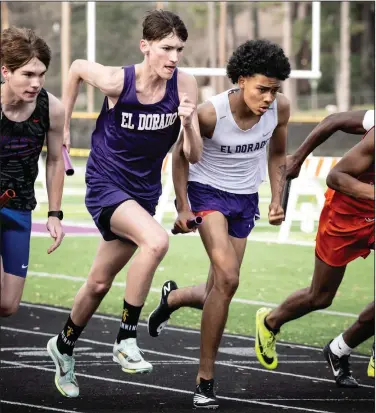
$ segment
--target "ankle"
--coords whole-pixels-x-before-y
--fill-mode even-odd
[[[67,321],[63,329],[59,334],[57,338],[56,346],[58,350],[61,354],[66,354],[72,357],[73,352],[76,342],[80,336],[85,326],[77,326],[72,320],[71,316],[69,316]]]
[[[349,356],[351,353],[353,349],[349,346],[347,344],[344,340],[343,334],[340,334],[340,335],[333,339],[331,343],[330,344],[330,349],[334,355],[335,354],[338,357]]]
[[[137,338],[137,331],[139,318],[143,307],[143,305],[139,306],[135,306],[130,304],[125,300],[123,302],[123,310],[120,325],[119,331],[117,337],[117,342],[118,344],[123,340],[130,338]]]
[[[178,309],[179,307],[178,298],[178,294],[175,292],[178,290],[173,290],[168,294],[167,299],[167,303],[168,309],[172,312]]]
[[[275,335],[279,333],[280,329],[278,326],[276,326],[275,322],[274,322],[267,317],[265,317],[264,322],[265,327],[271,332]]]
[[[198,374],[196,378],[196,385],[199,385],[201,383],[206,384],[204,383],[210,382],[214,380],[213,375],[202,374]]]

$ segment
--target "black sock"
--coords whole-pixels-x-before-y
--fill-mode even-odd
[[[204,379],[200,377],[200,383],[206,385],[211,384],[209,383],[214,383],[214,379],[213,378],[211,379]]]
[[[80,327],[75,325],[72,320],[70,315],[63,329],[58,336],[57,342],[57,346],[58,350],[61,354],[67,354],[70,356],[72,356],[75,344],[80,335],[85,327]]]
[[[265,317],[264,322],[265,327],[275,335],[279,333],[280,329],[274,329],[269,326],[266,320],[266,319]]]
[[[199,385],[204,391],[208,391],[209,390],[214,389],[214,380],[213,378],[208,380],[204,379],[200,377],[199,380]]]
[[[117,343],[125,339],[132,338],[137,338],[137,327],[140,315],[143,305],[139,307],[133,306],[129,304],[124,300],[122,318],[119,331],[117,338]]]

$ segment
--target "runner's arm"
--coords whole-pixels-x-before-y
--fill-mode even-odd
[[[360,174],[365,172],[374,163],[375,155],[375,143],[374,128],[367,133],[364,139],[355,146],[348,152],[344,156],[334,167],[330,172],[326,181],[328,186],[333,189],[355,198],[371,200],[375,200],[374,185],[359,181],[357,178]]]
[[[69,127],[74,105],[77,99],[80,85],[83,81],[92,86],[102,91],[107,96],[110,98],[117,98],[120,94],[123,88],[124,78],[124,74],[121,67],[114,67],[104,66],[95,62],[90,62],[86,60],[78,59],[73,62],[68,73],[68,78],[63,101],[65,108],[65,123],[64,128],[69,131]]]
[[[56,97],[49,93],[49,105],[50,127],[47,133],[47,149],[46,172],[46,182],[49,206],[49,210],[57,211],[61,209],[61,203],[63,190],[65,169],[64,171],[64,162],[62,153],[64,122],[64,106]]]
[[[179,139],[172,153],[172,173],[175,192],[176,195],[177,207],[178,212],[185,210],[190,210],[187,197],[187,186],[189,170],[189,163],[184,153],[183,144],[183,132],[181,132]],[[200,105],[197,110],[198,114],[200,135],[201,140],[201,136],[211,138],[216,124],[216,114],[214,106],[209,102],[205,102]]]
[[[287,98],[282,95],[278,95],[278,124],[274,131],[270,140],[269,149],[269,156],[268,163],[269,177],[272,195],[271,203],[281,205],[281,199],[286,177],[286,157],[287,135],[287,127],[290,115],[290,104]]]
[[[182,130],[183,148],[184,154],[188,161],[193,164],[199,161],[202,153],[203,145],[200,133],[197,111],[198,89],[195,77],[183,72],[178,72],[178,84],[180,104],[179,109],[179,115],[185,113],[190,120],[186,126],[187,117],[185,120],[181,115],[182,121]]]
[[[363,134],[367,131],[364,129],[363,122],[367,110],[360,110],[358,111],[350,111],[331,114],[321,121],[312,131],[292,156],[294,157],[294,162],[301,166],[305,160],[312,151],[323,143],[337,131],[341,131],[352,134]]]

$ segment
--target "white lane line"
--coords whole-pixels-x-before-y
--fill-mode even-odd
[[[51,278],[56,279],[62,279],[72,281],[85,283],[86,278],[62,274],[56,274],[44,272],[28,271],[28,275],[39,277]],[[236,298],[236,297],[231,300],[234,302],[248,305],[259,306],[264,306],[273,308],[277,308],[278,304],[274,303],[259,301]],[[359,316],[356,314],[344,312],[340,312],[329,310],[318,310],[317,312],[325,314],[338,316],[345,317],[357,318]],[[125,287],[125,282],[116,282],[116,281],[112,283],[113,286],[123,288]],[[150,291],[151,292],[160,294],[161,289],[155,288],[151,288]]]
[[[151,350],[143,349],[142,352],[167,357],[171,357],[173,358],[189,360],[197,362],[200,359],[191,357],[179,355],[175,355],[170,353],[159,352]],[[15,332],[36,335],[40,335],[51,338],[55,334],[41,332],[39,331],[34,331],[2,326],[2,330],[12,331]],[[93,344],[101,345],[113,348],[113,343],[106,343],[99,341],[82,338],[80,338],[80,342],[83,342]]]
[[[45,350],[45,348],[37,347],[4,347],[6,348],[1,348],[0,351],[3,352],[10,351],[8,352],[17,351],[32,351]]]
[[[75,355],[75,365],[100,365],[111,365],[118,366],[118,363],[110,361],[103,360],[102,356],[110,358],[112,356],[112,352],[110,353],[97,353],[96,357],[100,357],[96,360],[81,360]],[[198,365],[200,361],[182,360],[153,360],[152,363],[154,365]],[[297,361],[279,361],[279,365],[300,364],[319,364],[326,365],[326,361]],[[53,361],[47,360],[22,360],[22,363],[29,364],[53,364]],[[257,361],[237,360],[235,364],[243,366],[252,365],[257,365],[260,363]],[[351,364],[356,364],[367,365],[363,362],[353,362]],[[45,356],[48,354],[46,350],[41,356]],[[83,353],[83,355],[92,356],[92,354],[87,353]],[[0,366],[0,369],[5,368]],[[15,353],[16,356],[20,354]],[[101,356],[97,355],[101,354]]]
[[[349,402],[347,401],[356,402],[360,401],[365,402],[374,402],[374,399],[347,399],[349,398],[343,399],[303,399],[285,398],[281,398],[275,399],[269,398],[271,399],[253,399],[251,400],[260,401],[307,401],[328,402],[326,401],[333,402]]]
[[[100,237],[100,233],[99,232],[97,233],[66,233],[64,237],[64,238],[67,237],[71,238],[76,237],[94,237],[98,238]],[[47,232],[38,232],[32,231],[31,234],[32,237],[43,238],[50,238],[50,234]]]
[[[274,370],[269,370],[262,368],[251,367],[223,361],[216,361],[216,365],[219,365],[238,369],[259,371],[266,374],[275,374],[279,375],[305,379],[310,380],[314,382],[326,382],[333,383],[333,379],[327,379],[319,377],[300,375],[286,372],[282,372]],[[180,359],[193,361],[197,363],[199,360],[198,358],[179,355],[174,354],[170,353],[159,352],[151,350],[143,349],[144,353]],[[18,332],[27,334],[47,336],[52,337],[53,335],[46,333],[13,328],[9,327],[2,327],[3,330]],[[92,340],[88,339],[80,338],[81,343],[82,342],[101,345],[109,347],[113,347],[113,344]],[[359,384],[360,387],[370,388],[374,388],[374,386]]]
[[[1,352],[12,352],[16,351],[17,352],[26,352],[30,351],[35,352],[42,352],[46,351],[46,347],[6,347],[0,349]],[[90,347],[81,347],[76,350],[76,351],[80,352],[92,350],[92,348]]]
[[[193,392],[181,389],[167,387],[148,384],[144,383],[132,382],[124,380],[115,379],[102,377],[80,373],[76,373],[76,376],[102,381],[116,383],[120,383],[133,386],[138,386],[146,388],[167,391],[175,393],[188,394],[192,396]],[[305,412],[320,413],[335,413],[329,411],[304,408],[279,404],[256,401],[252,399],[247,399],[237,398],[222,396],[216,396],[220,399],[231,401],[235,401],[244,403],[261,405],[286,409],[301,411]],[[16,362],[3,361],[5,364],[16,365],[21,366],[32,369],[53,372],[55,372],[55,369],[51,369],[38,366],[33,366]]]
[[[325,402],[374,402],[374,399],[347,399],[349,398],[343,399],[305,399],[283,398],[279,398],[275,399],[271,398],[259,398],[255,399],[249,399],[249,401],[259,401],[268,402],[277,401],[275,402],[284,401],[296,401],[300,402],[302,401]],[[39,406],[21,403],[10,402],[8,401],[2,401],[9,404],[13,404],[26,406],[55,411],[63,412],[67,412],[71,413],[71,411],[61,410],[59,409],[49,408],[46,406]],[[20,365],[11,366],[5,367],[1,367],[1,370],[8,369],[18,369],[25,368],[25,366],[20,364]],[[112,362],[105,363],[101,362],[102,363],[95,363],[89,364],[91,363],[84,364],[84,366],[89,366],[97,364],[113,365],[118,365]],[[45,367],[47,370],[48,364],[40,367]],[[23,364],[28,363],[33,363],[31,362],[25,362],[24,360]],[[152,364],[160,364],[154,362]],[[80,363],[76,363],[76,365],[80,365]],[[52,360],[51,362],[52,366],[53,364]],[[74,413],[79,413],[78,411]]]
[[[17,402],[6,400],[1,400],[0,405],[3,404],[14,405],[19,406],[23,406],[27,407],[32,408],[43,410],[58,412],[65,413],[72,413],[72,410],[68,410],[50,407],[46,406],[29,404],[25,403]],[[74,410],[74,413],[81,413],[76,410]]]
[[[70,310],[54,307],[28,303],[22,303],[21,301],[20,306],[31,308],[36,308],[59,313],[70,314]],[[291,348],[296,348],[315,351],[322,352],[322,348],[320,348],[302,345],[286,343],[282,342],[278,342],[278,346],[283,346]],[[164,330],[168,330],[176,332],[180,332],[190,334],[200,334],[200,330],[194,330],[176,327],[165,326]],[[232,334],[223,334],[223,337],[227,338],[231,338],[248,341],[254,342],[256,340],[252,337],[248,337]],[[112,321],[119,323],[119,317],[93,314],[92,318],[100,319]],[[358,355],[356,354],[352,354],[351,358],[358,358],[369,359],[369,356]],[[147,328],[147,323],[140,322],[139,325]]]
[[[260,243],[286,245],[291,245],[307,247],[315,247],[315,241],[289,240],[289,239],[282,242],[278,240],[278,237],[268,238],[260,237],[251,234],[246,241],[251,242],[256,242]],[[87,233],[81,232],[83,233],[73,232],[69,232],[64,236],[73,237],[98,237],[99,239],[100,235],[99,231],[94,233],[87,232]],[[43,231],[43,232],[33,230],[30,235],[33,237],[50,237],[50,233]],[[184,235],[184,237],[198,237],[199,233],[195,232],[191,232]],[[165,226],[165,229],[170,237],[174,237],[174,235],[170,233],[170,228]],[[89,229],[95,228],[95,224],[91,226],[85,226]],[[266,223],[265,225],[260,225],[263,227],[267,227],[270,225]],[[81,228],[84,226],[80,225],[74,224]],[[34,223],[38,223],[35,220]],[[45,223],[45,221],[42,222]]]

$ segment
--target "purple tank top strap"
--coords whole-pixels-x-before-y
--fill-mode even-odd
[[[125,100],[129,103],[138,105],[139,103],[136,93],[135,65],[133,65],[123,67],[124,73],[124,82],[123,89],[119,97],[120,102]],[[175,69],[173,76],[170,80],[167,81],[166,88],[167,88],[165,97],[169,95],[175,105],[178,107],[180,103],[178,92],[178,69]]]
[[[135,93],[135,72],[134,65],[129,65],[131,66],[125,66],[123,67],[124,73],[124,80],[123,89],[119,97],[119,101],[125,99],[132,102],[137,102],[137,97]]]
[[[167,87],[169,92],[171,92],[171,96],[173,97],[174,103],[176,103],[177,106],[179,106],[180,102],[178,91],[178,69],[176,68],[173,74],[173,76],[167,83]]]

